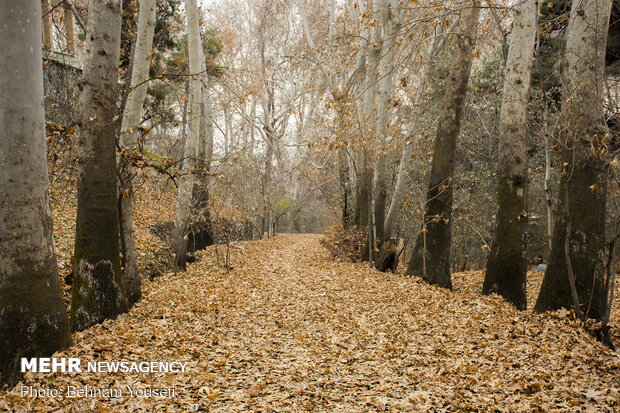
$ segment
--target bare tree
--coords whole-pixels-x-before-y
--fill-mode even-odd
[[[320,72],[333,100],[336,114],[335,126],[336,134],[336,146],[338,150],[338,176],[343,196],[342,211],[342,221],[343,227],[347,228],[351,220],[350,206],[352,189],[351,185],[348,148],[344,134],[347,120],[347,105],[351,98],[351,92],[356,89],[366,70],[365,47],[360,47],[357,55],[356,66],[352,72],[343,71],[343,75],[340,81],[317,57],[317,51],[311,34],[306,11],[301,0],[297,0],[297,4],[300,10],[305,38],[309,49],[318,65]],[[329,37],[334,35],[335,3],[331,3],[330,14]],[[365,39],[360,39],[361,44]]]
[[[374,221],[377,243],[386,241],[384,225],[387,193],[386,192],[387,158],[383,150],[389,134],[389,104],[392,100],[392,82],[397,46],[396,40],[400,26],[401,14],[399,8],[399,0],[383,0],[378,3],[380,39],[382,52],[382,56],[379,70],[380,78],[378,83],[376,135],[378,151],[373,180]]]
[[[155,0],[141,0],[140,5],[137,33],[133,62],[130,90],[124,110],[121,129],[121,161],[122,165],[120,202],[121,238],[125,270],[123,280],[123,287],[130,304],[134,303],[141,297],[140,282],[134,229],[133,208],[134,195],[132,185],[132,178],[135,172],[130,160],[132,152],[138,150],[137,146],[142,109],[147,92],[151,52],[156,15]]]
[[[564,70],[562,82],[562,121],[563,167],[559,192],[563,200],[562,211],[557,213],[549,261],[535,309],[539,312],[565,307],[573,307],[576,314],[597,319],[603,318],[606,312],[607,302],[604,279],[605,259],[606,163],[603,141],[607,132],[603,108],[604,64],[611,5],[611,0],[573,0],[567,34]]]
[[[420,126],[418,122],[422,112],[424,98],[429,85],[429,80],[430,72],[434,59],[445,44],[445,38],[451,34],[456,26],[457,21],[454,21],[444,32],[443,27],[444,22],[437,23],[435,27],[433,40],[428,47],[423,65],[420,70],[419,83],[416,89],[415,102],[409,122],[408,135],[403,145],[394,191],[387,214],[385,218],[384,230],[385,238],[388,239],[394,236],[395,225],[400,209],[400,204],[404,197],[406,185],[406,175],[409,168],[413,149],[411,142],[415,133]]]
[[[123,293],[121,276],[116,163],[115,132],[114,124],[117,113],[118,67],[120,52],[121,0],[90,0],[89,5],[89,16],[86,45],[86,57],[80,100],[81,129],[78,146],[78,197],[71,311],[71,325],[74,330],[82,330],[107,318],[112,318],[127,310],[127,299]]]
[[[189,60],[190,83],[189,124],[189,132],[186,138],[184,156],[182,166],[182,175],[178,193],[174,235],[175,261],[177,268],[186,270],[187,234],[191,212],[194,177],[192,171],[198,152],[200,128],[201,104],[201,82],[200,78],[201,64],[200,60],[202,55],[201,48],[200,27],[196,0],[185,0],[187,16]]]
[[[483,293],[497,292],[520,309],[525,309],[527,302],[526,291],[527,251],[527,189],[528,185],[527,168],[527,116],[532,60],[537,28],[537,9],[536,0],[526,0],[516,5],[507,59],[502,98],[499,144],[498,205],[495,237],[487,265]]]
[[[460,130],[461,117],[467,91],[476,39],[480,7],[477,1],[468,1],[463,4],[459,25],[455,32],[457,38],[438,124],[432,161],[432,167],[425,205],[423,230],[418,235],[412,258],[405,274],[415,274],[423,277],[427,282],[451,289],[450,260],[454,170],[454,164],[457,140]]]

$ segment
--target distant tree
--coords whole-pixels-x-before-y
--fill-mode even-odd
[[[363,45],[367,43],[367,39],[359,39],[359,49],[356,55],[355,66],[352,70],[331,70],[322,62],[318,58],[318,53],[311,33],[306,10],[302,0],[296,0],[297,5],[300,11],[304,35],[310,53],[315,60],[332,99],[335,115],[335,131],[336,138],[331,146],[338,149],[338,175],[342,196],[342,226],[346,228],[355,221],[355,208],[351,208],[352,198],[352,192],[351,171],[349,166],[348,143],[346,138],[347,132],[348,116],[347,112],[356,90],[363,79],[366,71],[366,49]],[[330,6],[328,33],[328,38],[332,39],[335,35],[335,1],[331,1]],[[364,192],[370,196],[371,174],[367,174],[365,178],[365,185]]]
[[[71,344],[70,330],[62,298],[53,241],[52,221],[48,195],[48,174],[46,160],[43,91],[41,16],[41,3],[37,0],[24,0],[0,7],[0,36],[3,40],[4,50],[0,60],[0,94],[5,97],[0,103],[0,238],[2,245],[0,249],[0,382],[14,385],[20,376],[20,357],[44,357],[52,355],[55,351]]]
[[[457,139],[460,131],[461,117],[465,100],[475,45],[480,9],[478,1],[468,1],[463,3],[459,25],[455,31],[456,43],[441,109],[435,141],[430,179],[426,197],[423,227],[417,238],[412,258],[406,271],[408,275],[414,274],[420,276],[428,282],[447,288],[453,288],[450,272],[450,259],[452,219],[454,168]]]
[[[114,122],[117,114],[118,70],[120,47],[121,0],[90,0],[89,5],[89,17],[86,41],[86,56],[80,101],[81,128],[78,146],[78,197],[71,312],[71,324],[73,330],[81,330],[126,311],[128,299],[123,295],[119,251],[119,228],[117,188],[115,134]]]
[[[549,262],[535,308],[539,312],[565,307],[573,307],[577,316],[600,319],[604,316],[607,305],[604,280],[606,193],[605,142],[608,137],[603,108],[603,96],[605,53],[611,5],[611,0],[573,0],[567,34],[562,83],[562,123],[563,169],[558,193],[563,202],[556,218]]]
[[[531,71],[535,38],[538,26],[536,22],[537,12],[536,0],[527,0],[516,5],[507,59],[502,98],[499,144],[498,205],[495,237],[487,265],[483,293],[497,292],[520,309],[526,309],[527,238],[526,233],[528,219],[527,206],[528,177],[526,128]]]

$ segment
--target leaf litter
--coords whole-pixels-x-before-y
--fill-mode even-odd
[[[497,296],[481,296],[482,271],[454,274],[454,292],[428,285],[417,278],[378,272],[364,264],[334,261],[320,242],[322,235],[285,234],[266,240],[233,243],[231,250],[232,271],[217,266],[214,246],[198,253],[198,261],[176,277],[170,270],[152,282],[144,281],[143,297],[128,313],[73,335],[73,347],[57,352],[53,357],[78,357],[83,361],[188,361],[186,373],[175,374],[27,373],[15,389],[0,391],[0,409],[16,411],[101,412],[204,411],[225,412],[248,411],[298,412],[303,411],[363,412],[368,411],[478,411],[618,411],[620,407],[620,355],[595,340],[564,310],[540,314],[518,311]],[[21,397],[20,384],[42,388],[62,388],[70,385],[109,388],[126,386],[164,388],[174,385],[176,397],[160,398],[110,398]],[[170,253],[142,228],[141,235],[142,261],[163,260],[159,255]],[[528,273],[528,306],[532,308],[543,274]],[[144,227],[162,211],[143,209],[145,218],[137,224]],[[617,336],[620,314],[616,298],[611,323]],[[59,262],[68,261],[69,248],[60,243]]]

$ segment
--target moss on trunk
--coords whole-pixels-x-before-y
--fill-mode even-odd
[[[61,292],[55,258],[50,257],[46,262],[34,265],[28,258],[15,263],[21,272],[3,281],[0,291],[0,302],[2,306],[0,313],[0,381],[13,385],[21,378],[20,365],[20,357],[48,357],[61,348],[71,345],[71,338],[65,308],[60,298]]]
[[[605,252],[605,211],[606,203],[604,186],[599,192],[593,192],[590,188],[594,185],[600,185],[604,180],[604,171],[603,164],[600,160],[593,159],[574,170],[568,182],[567,177],[562,177],[560,185],[560,194],[564,193],[567,184],[571,230],[569,246],[571,265],[574,274],[577,293],[582,311],[590,318],[601,319],[605,313],[606,303],[604,278]],[[554,231],[549,263],[535,307],[537,312],[573,307],[569,282],[565,248],[567,224],[564,211],[558,211]]]
[[[495,237],[487,265],[486,274],[482,290],[484,294],[497,293],[513,304],[519,309],[524,310],[527,305],[526,293],[527,245],[527,215],[525,207],[526,201],[525,189],[527,185],[527,177],[506,173],[500,176],[498,187],[498,204],[497,221]]]
[[[89,34],[87,38],[87,57],[84,70],[83,86],[80,102],[83,127],[79,136],[78,169],[78,198],[71,311],[71,326],[73,330],[81,330],[126,311],[128,304],[123,292],[120,266],[119,223],[116,166],[115,129],[109,126],[115,123],[117,94],[118,66],[120,45],[121,2],[117,0],[106,0],[89,2]]]
[[[574,0],[572,6],[567,35],[562,93],[562,142],[565,148],[563,155],[563,169],[559,192],[563,199],[562,209],[556,219],[549,262],[535,308],[539,312],[556,309],[561,307],[572,308],[573,302],[569,280],[568,255],[574,277],[576,293],[579,305],[587,317],[600,319],[605,315],[606,303],[604,280],[605,253],[606,159],[609,151],[599,143],[607,131],[603,108],[604,57],[611,5],[610,0],[594,0],[583,2]]]

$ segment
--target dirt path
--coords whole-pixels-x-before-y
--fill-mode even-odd
[[[231,250],[233,269],[229,274],[214,265],[212,249],[187,274],[167,275],[149,284],[145,296],[130,313],[74,336],[75,346],[58,354],[83,360],[138,361],[189,361],[186,374],[94,374],[27,374],[25,386],[59,388],[61,394],[68,384],[98,388],[165,388],[174,384],[175,397],[135,398],[126,390],[120,398],[21,397],[19,385],[9,393],[0,393],[0,408],[82,411],[294,411],[461,410],[568,410],[591,407],[600,412],[620,409],[620,358],[575,327],[562,311],[542,316],[515,310],[497,297],[484,297],[467,284],[467,275],[456,277],[457,292],[451,292],[427,285],[414,278],[388,275],[369,269],[365,265],[332,261],[316,235],[282,235],[269,240],[249,242]]]

